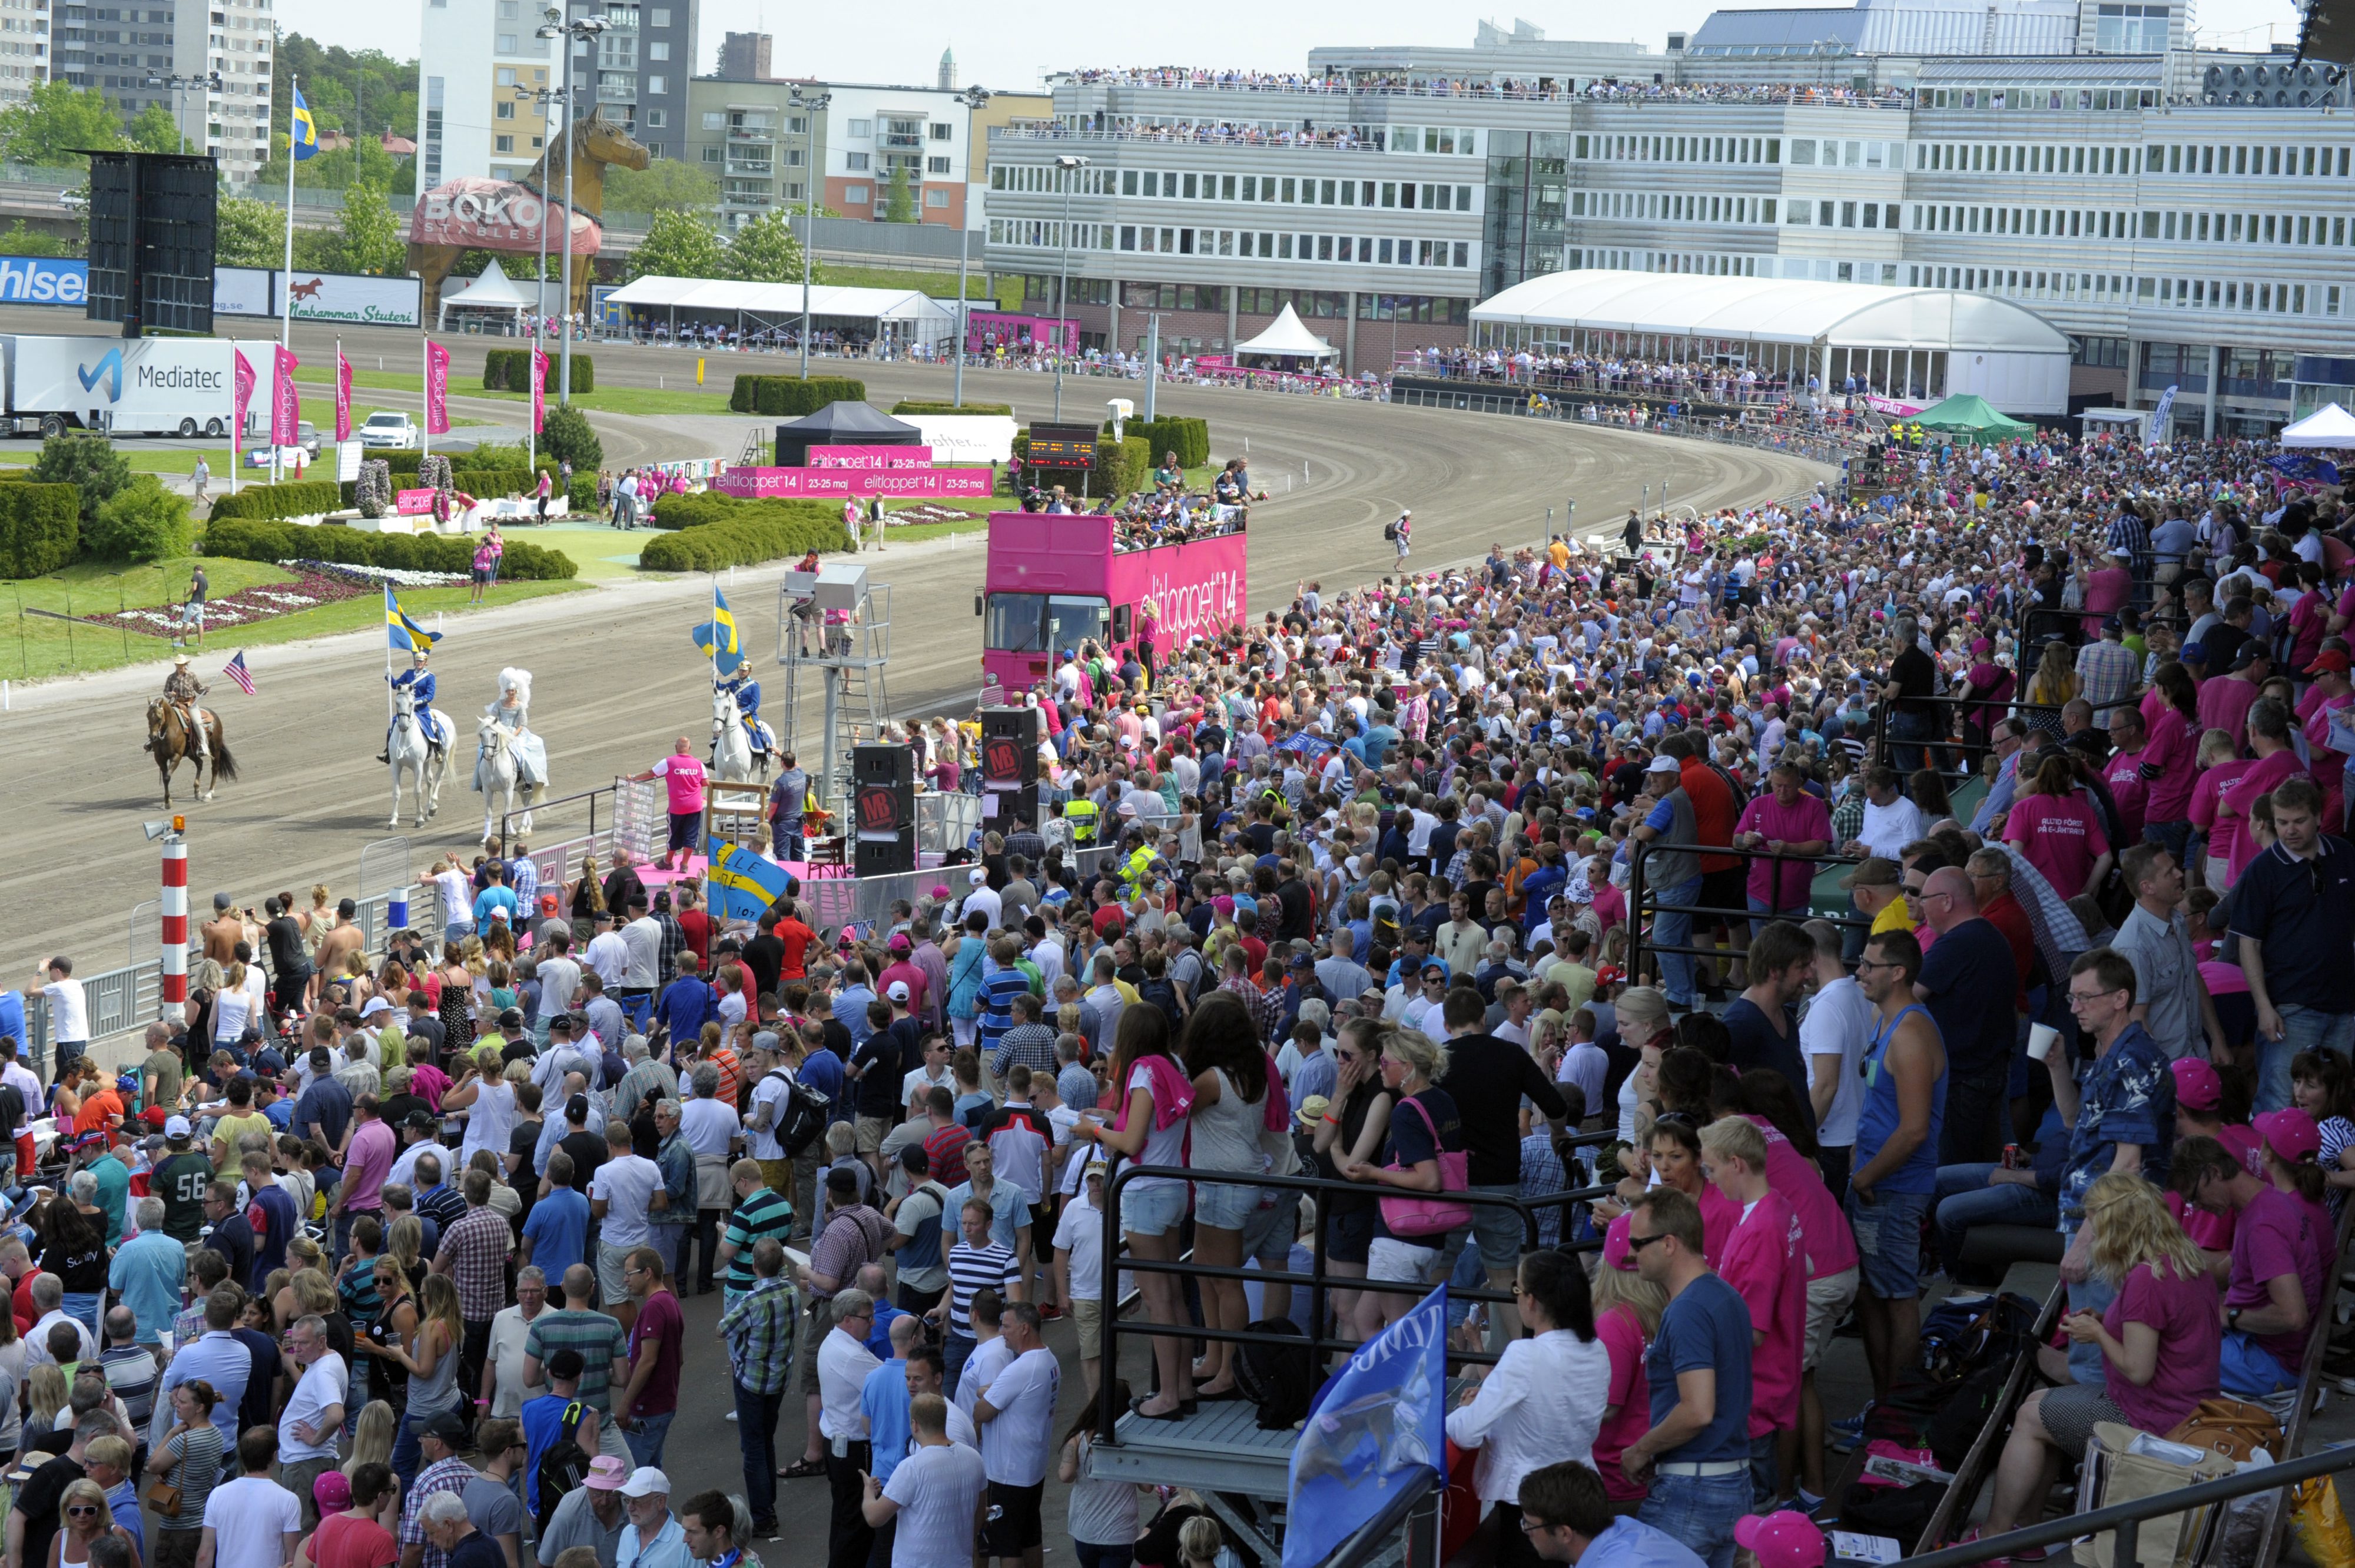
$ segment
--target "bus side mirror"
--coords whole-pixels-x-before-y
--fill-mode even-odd
[[[977,617],[983,616],[985,613],[985,598],[982,592],[977,592],[975,598],[975,613]]]
[[[1114,607],[1112,622],[1112,635],[1114,642],[1126,642],[1131,635],[1132,617],[1132,606],[1124,604]]]

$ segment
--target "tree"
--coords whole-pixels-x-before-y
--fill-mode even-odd
[[[217,265],[256,267],[282,267],[286,236],[285,215],[282,208],[251,198],[223,197],[218,201],[216,252]]]
[[[406,246],[401,220],[394,214],[381,187],[360,183],[346,188],[339,225],[342,268],[350,272],[397,276],[406,266]]]
[[[27,480],[37,483],[71,484],[78,487],[82,528],[87,531],[96,520],[100,507],[132,483],[133,475],[127,461],[105,436],[93,434],[71,433],[45,440],[38,458],[27,472]]]
[[[897,164],[892,167],[887,189],[883,221],[896,223],[911,223],[917,220],[909,171],[906,164]]]
[[[719,197],[718,183],[712,174],[699,165],[669,158],[655,158],[644,172],[615,166],[605,170],[602,206],[606,212],[652,213],[668,210],[693,211],[715,207]]]
[[[134,150],[177,155],[187,150],[187,140],[182,133],[170,110],[158,101],[144,108],[129,126],[129,139]]]
[[[415,159],[393,160],[385,155],[375,138],[388,130],[414,138],[418,124],[418,65],[414,59],[398,60],[378,50],[325,47],[297,32],[282,36],[273,55],[272,103],[282,106],[291,103],[290,77],[299,75],[304,97],[321,131],[340,130],[355,137],[353,149],[323,153],[296,165],[294,181],[301,187],[340,188],[365,181],[399,193],[415,189]],[[287,174],[282,163],[275,158],[256,176],[261,183],[283,185]]]
[[[716,232],[699,217],[677,210],[653,213],[645,238],[632,255],[628,266],[629,279],[648,275],[722,279],[730,275],[729,258]]]
[[[802,246],[783,212],[772,210],[743,224],[729,240],[728,256],[730,275],[742,280],[770,283],[800,283],[805,262]],[[822,281],[814,269],[812,282]]]
[[[550,406],[547,410],[538,441],[539,452],[546,456],[570,462],[576,475],[586,473],[592,475],[603,464],[602,445],[583,412],[570,406]]]
[[[154,475],[140,474],[98,507],[94,517],[84,524],[81,536],[84,550],[99,558],[135,562],[168,560],[186,554],[194,534],[188,497],[167,492]]]
[[[23,102],[0,112],[0,154],[11,162],[50,167],[84,166],[87,161],[81,153],[90,150],[120,150],[126,146],[116,108],[97,89],[79,89],[63,80],[52,80],[33,86]]]
[[[21,219],[16,220],[4,232],[0,232],[0,254],[27,257],[57,258],[79,256],[84,248],[44,231],[33,229]]]

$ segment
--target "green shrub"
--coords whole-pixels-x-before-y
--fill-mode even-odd
[[[275,519],[322,514],[337,510],[344,503],[341,485],[332,481],[303,481],[273,485],[249,485],[233,494],[215,497],[210,514],[213,518]]]
[[[1093,470],[1089,482],[1090,496],[1124,496],[1149,485],[1156,454],[1146,441],[1132,433],[1116,443],[1108,438],[1098,441]]]
[[[389,474],[396,482],[395,488],[416,487],[413,484],[401,484],[400,481],[413,481],[425,454],[414,447],[407,449],[388,449],[380,453],[381,459],[387,463]]]
[[[78,490],[81,526],[86,529],[94,521],[100,506],[133,481],[133,471],[126,460],[104,435],[73,433],[45,440],[40,454],[28,472],[27,478],[37,483],[73,485]]]
[[[273,562],[297,559],[458,574],[470,571],[474,540],[465,536],[387,534],[363,531],[336,523],[307,527],[261,519],[229,518],[208,523],[202,543],[206,553],[219,557]],[[577,576],[577,565],[561,552],[518,540],[509,540],[500,565],[503,579],[568,581]]]
[[[996,403],[955,403],[913,400],[902,400],[889,411],[892,416],[1013,416],[1014,411],[1010,405]]]
[[[483,383],[485,389],[527,392],[530,389],[530,348],[494,348],[486,350]],[[576,352],[570,362],[571,390],[577,393],[593,390],[593,366],[591,357]],[[546,391],[557,391],[562,375],[560,352],[549,351],[543,383]]]
[[[80,532],[80,506],[76,487],[65,484],[13,483],[0,489],[0,578],[29,578],[53,571],[70,562],[77,552]]]
[[[480,443],[471,450],[453,454],[453,464],[471,467],[521,468],[530,465],[530,453],[523,442],[508,443]]]
[[[1180,468],[1199,468],[1209,462],[1209,442],[1207,421],[1201,419],[1167,416],[1149,421],[1131,419],[1124,426],[1124,436],[1146,440],[1155,466],[1166,453],[1175,451]],[[1112,427],[1108,421],[1103,430],[1108,435]]]
[[[647,541],[641,553],[639,565],[652,571],[710,572],[725,568],[799,557],[811,550],[837,551],[847,547],[839,509],[828,502],[809,500],[750,500],[708,494],[695,496],[664,496],[655,509],[672,516],[657,526],[672,529]],[[697,504],[683,507],[676,504],[683,500]]]
[[[454,470],[453,479],[453,487],[481,499],[496,499],[511,496],[527,496],[536,492],[539,471],[517,466],[510,468]],[[548,470],[553,472],[552,464]]]
[[[585,472],[592,476],[604,462],[602,443],[583,413],[576,409],[561,407],[548,410],[538,443],[543,456],[570,463],[577,475]]]
[[[839,377],[780,377],[740,375],[735,378],[729,406],[732,411],[797,418],[812,414],[837,401],[865,401],[867,394],[863,381]]]
[[[736,508],[748,503],[741,498],[712,491],[700,492],[675,492],[665,494],[656,499],[647,520],[655,528],[679,529],[723,520]]]
[[[101,505],[95,518],[82,529],[82,544],[91,553],[106,560],[142,562],[175,558],[186,553],[194,533],[188,498],[166,491],[153,475],[141,475]]]
[[[599,514],[600,508],[597,492],[597,479],[594,472],[584,472],[576,468],[569,491],[570,508],[573,513],[594,517]]]

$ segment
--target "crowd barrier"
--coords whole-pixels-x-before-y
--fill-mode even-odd
[[[1645,954],[1676,953],[1698,959],[1739,960],[1740,949],[1694,944],[1664,944],[1649,939],[1644,914],[1683,913],[1700,921],[1724,920],[1743,933],[1745,945],[1749,922],[1781,918],[1766,912],[1696,904],[1653,902],[1646,911],[1646,862],[1651,857],[1667,851],[1734,857],[1748,864],[1754,861],[1796,862],[1808,866],[1812,904],[1812,883],[1824,868],[1839,863],[1839,857],[1828,853],[1817,856],[1738,847],[1638,840],[1632,843],[1627,899],[1630,912],[1627,973],[1638,975]],[[1811,909],[1806,919],[1824,919],[1839,927],[1869,930],[1870,922],[1844,906],[1835,910]]]
[[[2062,706],[1968,697],[1935,696],[1907,700],[1933,703],[1945,720],[1941,736],[1927,739],[1892,738],[1886,731],[1891,707],[1887,700],[1875,704],[1867,753],[1872,763],[1896,768],[1902,776],[1913,770],[1899,765],[1898,750],[1923,753],[1915,766],[1929,765],[1954,787],[1979,775],[1985,757],[1993,750],[1992,730],[2004,717],[2047,718],[2058,725]],[[1980,731],[1968,723],[1962,726],[1960,738],[1955,737],[1956,711],[1990,709],[1994,720]],[[2139,700],[2139,687],[2128,700]]]

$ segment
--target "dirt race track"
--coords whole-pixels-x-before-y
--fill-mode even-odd
[[[1613,529],[1646,484],[1702,508],[1806,489],[1826,471],[1795,459],[1627,432],[1264,393],[1164,388],[1163,411],[1209,418],[1216,460],[1248,447],[1254,482],[1275,496],[1252,515],[1250,603],[1254,613],[1287,602],[1304,577],[1333,589],[1388,573],[1394,565],[1380,526],[1404,506],[1415,512],[1413,569],[1478,558],[1493,541],[1532,545],[1543,537],[1547,509],[1575,496],[1581,529]],[[0,764],[9,826],[0,848],[0,983],[22,985],[48,953],[72,953],[86,974],[123,963],[133,906],[155,896],[158,857],[139,828],[161,808],[155,768],[143,752],[145,699],[161,688],[163,663],[17,691],[0,722]],[[390,782],[374,757],[384,737],[383,645],[374,633],[250,651],[260,695],[248,699],[218,673],[233,646],[212,641],[201,664],[243,776],[189,814],[191,912],[206,916],[215,889],[258,908],[267,892],[324,881],[340,893],[354,887],[361,846],[386,836]],[[506,664],[533,671],[533,725],[549,743],[554,794],[588,789],[649,764],[681,733],[703,742],[709,725],[707,670],[687,636],[707,602],[703,581],[648,581],[541,599],[451,620],[435,658],[442,708],[466,731]],[[891,584],[894,627],[888,696],[896,714],[966,709],[978,688],[980,549],[969,539],[868,555],[872,580]],[[596,416],[611,466],[661,458],[737,455],[758,421],[729,413],[717,395],[711,415]],[[439,816],[412,837],[414,869],[475,838],[484,820],[467,758],[443,789]],[[598,387],[692,386],[694,355],[687,350],[595,347]],[[778,568],[739,571],[725,589],[758,666],[774,655]],[[813,368],[861,376],[874,401],[950,395],[946,368],[822,361]],[[1013,403],[1025,421],[1051,412],[1052,379],[1012,372],[967,372],[967,398]],[[357,367],[413,367],[417,338],[390,329],[346,329],[342,341]],[[1100,419],[1107,397],[1142,398],[1138,384],[1074,377],[1065,382],[1066,416]],[[0,309],[0,331],[74,332],[87,325],[61,312]],[[482,349],[508,340],[453,336],[453,388],[480,384]],[[791,357],[715,355],[709,374],[793,373]],[[308,370],[331,365],[332,331],[298,326],[294,346]],[[453,412],[513,419],[515,405],[453,398]],[[368,389],[369,402],[416,408],[416,395]],[[541,824],[539,839],[568,836],[566,817]],[[773,719],[782,678],[768,681]]]

